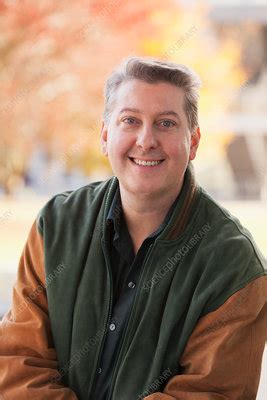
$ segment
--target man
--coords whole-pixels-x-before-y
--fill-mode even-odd
[[[267,334],[267,287],[266,266],[248,231],[228,212],[217,204],[195,181],[191,161],[195,158],[200,138],[198,123],[198,80],[195,74],[185,66],[151,59],[133,57],[127,60],[112,73],[106,84],[104,118],[101,134],[102,149],[110,161],[115,176],[103,182],[95,182],[78,190],[57,195],[42,209],[32,228],[20,262],[17,281],[14,288],[13,307],[3,318],[0,351],[1,392],[4,400],[19,399],[175,400],[255,400],[259,381],[262,355]]]

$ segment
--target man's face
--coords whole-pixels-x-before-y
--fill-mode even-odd
[[[134,79],[121,84],[117,91],[110,119],[107,126],[103,123],[101,135],[101,140],[103,153],[108,156],[114,173],[117,177],[122,188],[134,194],[146,193],[153,195],[159,195],[168,190],[172,193],[179,188],[182,183],[184,174],[189,161],[195,158],[200,136],[199,128],[192,135],[189,129],[187,118],[184,109],[184,91],[169,83],[163,82],[150,84],[140,80]]]

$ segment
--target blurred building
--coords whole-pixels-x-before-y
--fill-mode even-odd
[[[239,36],[242,52],[242,67],[245,71],[248,78],[240,88],[228,115],[219,122],[221,127],[236,134],[227,148],[227,157],[230,164],[235,183],[237,198],[250,199],[260,199],[267,198],[267,2],[262,0],[249,0],[245,2],[238,0],[228,0],[223,2],[215,0],[210,0],[209,3],[212,7],[210,13],[210,19],[216,26],[218,35],[223,35],[227,29]]]

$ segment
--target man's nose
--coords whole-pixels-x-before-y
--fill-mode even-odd
[[[140,147],[144,150],[148,150],[148,149],[157,147],[158,144],[156,136],[154,131],[153,126],[147,124],[146,126],[145,124],[139,129],[137,134],[136,145]]]

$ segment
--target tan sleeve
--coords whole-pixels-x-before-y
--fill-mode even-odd
[[[174,376],[169,380],[162,393],[158,392],[145,397],[145,400],[255,400],[257,393],[260,377],[262,357],[267,336],[267,276],[262,276],[249,283],[246,287],[233,294],[221,307],[201,318],[189,339],[180,361],[182,369],[181,375]]]
[[[50,323],[48,315],[48,305],[45,284],[43,240],[34,222],[20,260],[16,282],[13,289],[13,300],[11,309],[4,316],[0,324],[0,399],[9,400],[19,399],[24,400],[50,399],[55,400],[77,400],[75,393],[62,385],[56,380],[52,381],[54,377],[60,377],[57,368],[57,358],[52,338]]]

